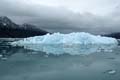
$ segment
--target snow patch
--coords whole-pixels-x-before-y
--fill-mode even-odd
[[[2,24],[5,26],[8,24],[4,23]]]

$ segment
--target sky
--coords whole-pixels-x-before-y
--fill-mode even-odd
[[[102,34],[114,32],[119,32],[120,30],[120,0],[0,0],[0,16],[7,16],[11,19],[18,24],[29,23],[29,24],[33,24],[42,29],[46,30],[50,32],[60,32],[64,33],[77,32],[88,32],[96,34]]]

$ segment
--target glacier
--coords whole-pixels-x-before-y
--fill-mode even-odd
[[[21,46],[25,48],[26,49],[28,49],[36,51],[41,51],[46,53],[47,54],[52,54],[56,55],[67,54],[73,55],[88,54],[96,52],[99,52],[104,51],[111,52],[116,46],[117,48],[118,42],[115,38],[105,37],[98,35],[93,35],[89,33],[81,32],[75,32],[67,34],[62,34],[58,32],[59,33],[47,34],[43,36],[38,36],[26,38],[23,39],[18,41],[12,42],[11,43],[12,46]]]

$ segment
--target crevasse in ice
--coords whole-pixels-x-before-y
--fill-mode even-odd
[[[110,51],[118,45],[118,43],[116,39],[108,37],[104,37],[97,35],[93,35],[88,33],[82,32],[75,32],[77,33],[63,34],[59,33],[49,34],[42,36],[37,36],[28,38],[24,38],[23,40],[16,41],[11,43],[11,45],[16,46],[22,46],[26,49],[30,49],[32,50],[46,52],[46,54],[54,54],[56,55],[63,54],[67,53],[65,54],[75,55],[84,54],[88,54],[93,53],[99,51]]]

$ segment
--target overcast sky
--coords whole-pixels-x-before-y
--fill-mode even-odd
[[[47,30],[51,32],[63,32],[63,33],[83,31],[87,32],[96,33],[94,34],[105,33],[116,32],[120,31],[120,0],[0,0],[0,16],[6,16],[10,17],[13,21],[19,24],[28,23],[36,25],[41,28]]]

